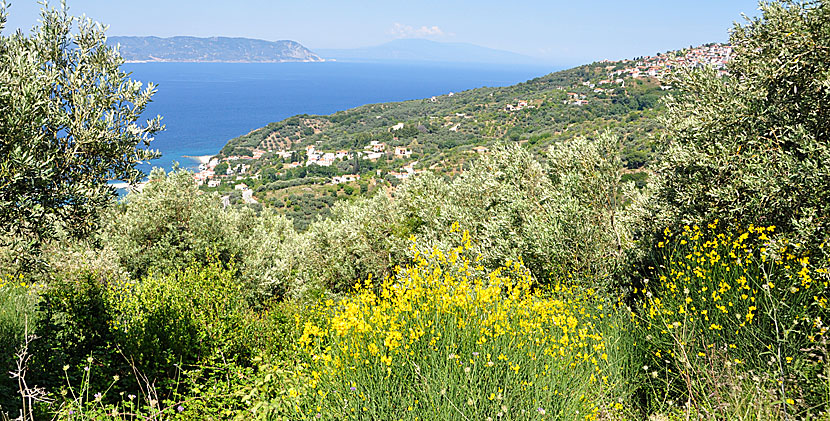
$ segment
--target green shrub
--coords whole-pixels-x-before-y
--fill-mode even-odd
[[[162,373],[167,371],[170,378],[174,373],[168,372],[176,365],[193,365],[223,356],[229,360],[242,361],[250,359],[254,342],[244,334],[246,325],[251,313],[243,286],[234,278],[232,270],[224,269],[216,263],[205,267],[191,267],[175,274],[147,278],[142,281],[113,282],[106,290],[107,305],[112,317],[110,324],[115,340],[122,348],[125,355],[134,360],[137,368],[144,373]]]
[[[113,333],[110,328],[112,315],[105,299],[106,281],[101,279],[94,271],[81,271],[75,278],[56,280],[50,283],[41,293],[37,308],[38,314],[38,322],[34,331],[37,337],[30,349],[32,356],[31,372],[33,383],[54,390],[66,383],[63,366],[79,367],[85,363],[86,359],[92,357],[101,365],[109,367],[114,373],[124,369],[124,361],[118,356],[113,347]],[[80,383],[80,373],[76,375],[69,375],[69,380],[74,383]]]
[[[282,297],[288,290],[290,277],[289,253],[282,244],[295,236],[289,220],[270,211],[263,211],[260,216],[247,207],[223,209],[219,197],[214,194],[206,194],[199,191],[189,171],[175,170],[168,174],[156,168],[142,191],[130,193],[123,207],[112,215],[103,239],[105,252],[114,255],[122,268],[136,280],[151,274],[164,276],[182,271],[193,265],[211,266],[215,261],[227,267],[236,267],[240,271],[234,275],[244,282],[248,301],[265,300],[273,296]]]
[[[206,264],[214,258],[227,265],[242,253],[244,243],[241,239],[247,235],[254,219],[253,214],[242,211],[223,212],[218,196],[211,194],[203,194],[198,190],[191,173],[183,170],[175,170],[168,174],[158,168],[153,170],[147,184],[141,191],[128,193],[123,211],[115,214],[108,225],[103,241],[116,252],[122,265],[136,280],[152,273],[166,274],[173,273],[195,263]]]
[[[677,88],[667,99],[666,129],[671,140],[657,167],[657,191],[658,221],[667,225],[702,224],[717,219],[732,227],[747,226],[752,223],[776,226],[816,252],[830,232],[830,133],[830,33],[830,5],[826,2],[786,2],[761,3],[761,15],[733,28],[730,38],[735,53],[727,65],[728,75],[722,76],[709,67],[684,73],[671,84]]]

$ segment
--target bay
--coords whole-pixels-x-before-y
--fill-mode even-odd
[[[129,63],[124,65],[125,70],[132,73],[131,79],[157,84],[158,92],[141,118],[149,118],[161,114],[167,130],[158,134],[150,146],[161,151],[162,157],[140,167],[147,173],[153,166],[170,170],[176,161],[183,168],[195,168],[199,162],[187,156],[212,155],[218,153],[227,141],[270,123],[298,114],[328,114],[366,104],[425,98],[485,86],[508,86],[561,69],[536,66],[468,65],[433,63],[365,63],[326,62],[322,63]]]

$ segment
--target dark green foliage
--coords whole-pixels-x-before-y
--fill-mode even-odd
[[[646,172],[636,172],[632,173],[626,173],[621,176],[621,182],[634,182],[636,187],[639,189],[646,187],[647,181],[649,178],[649,174]]]
[[[152,382],[160,398],[172,398],[190,393],[189,387],[200,387],[186,380],[176,381],[180,376],[196,376],[199,382],[209,383],[217,381],[222,372],[210,367],[221,366],[227,368],[251,366],[255,354],[282,356],[292,348],[293,324],[287,315],[293,311],[290,306],[274,303],[274,309],[255,314],[247,302],[248,292],[232,270],[223,269],[218,263],[201,267],[191,267],[171,275],[147,278],[139,282],[100,278],[90,271],[75,278],[53,282],[42,294],[38,308],[39,316],[31,327],[38,336],[29,349],[32,356],[28,381],[55,392],[69,384],[77,386],[89,366],[97,372],[91,390],[106,390],[115,375],[120,377],[113,390],[136,394],[143,385],[135,375],[136,371]],[[2,382],[0,388],[16,393],[17,386]],[[4,354],[3,369],[10,372],[12,367]]]
[[[284,214],[293,222],[295,230],[300,232],[306,230],[308,226],[320,217],[326,218],[330,213],[330,210],[336,201],[336,197],[328,196],[318,196],[311,193],[304,193],[302,194],[291,194],[284,199],[282,206],[278,203],[277,208],[281,207],[285,208]]]
[[[221,351],[226,358],[242,362],[250,359],[256,340],[244,334],[246,325],[251,313],[245,298],[247,294],[242,284],[234,275],[234,271],[223,269],[216,263],[201,268],[193,267],[168,276],[147,278],[141,282],[116,282],[111,284],[107,293],[107,303],[114,319],[112,323],[114,339],[130,356],[140,363],[138,367],[141,371],[158,373],[171,368],[175,364],[192,365],[218,356]]]
[[[221,163],[217,165],[214,169],[215,173],[218,174],[222,175],[226,174],[227,171],[229,166],[227,162],[221,162]]]
[[[73,369],[65,371],[71,382],[78,383],[83,373],[80,368],[87,364],[87,357],[93,357],[100,364],[111,367],[114,373],[126,374],[124,364],[115,347],[112,325],[113,318],[105,298],[107,286],[106,281],[99,278],[94,272],[87,271],[78,274],[77,278],[59,280],[52,283],[41,296],[41,300],[38,305],[38,322],[34,330],[38,338],[32,344],[31,352],[34,356],[31,367],[31,371],[34,383],[46,386],[51,389],[58,388],[66,383],[63,366]]]

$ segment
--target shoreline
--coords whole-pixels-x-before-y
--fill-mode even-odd
[[[182,155],[182,157],[186,158],[191,159],[200,163],[201,164],[208,164],[210,161],[215,155],[202,155],[196,156],[186,155]]]

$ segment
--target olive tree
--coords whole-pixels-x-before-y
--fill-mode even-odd
[[[98,229],[100,210],[113,201],[115,190],[108,183],[109,179],[135,182],[144,176],[135,165],[158,155],[148,148],[153,135],[163,128],[159,116],[142,124],[136,123],[155,92],[155,87],[131,80],[121,66],[124,62],[116,49],[106,45],[105,27],[88,19],[70,16],[64,3],[58,9],[43,4],[40,23],[27,35],[20,31],[7,35],[0,33],[0,230],[5,233],[0,239],[7,251],[14,250],[19,259],[21,251],[37,252],[45,241],[55,237],[57,232],[64,232],[75,237],[84,237]],[[0,5],[0,32],[4,29],[8,5],[4,0]]]
[[[728,75],[719,75],[715,69],[706,68],[683,73],[673,84],[679,89],[667,99],[667,125],[669,143],[658,170],[657,201],[659,221],[666,225],[709,222],[717,219],[731,226],[775,225],[809,245],[818,246],[830,230],[830,67],[830,7],[824,2],[776,2],[761,4],[761,15],[733,28],[730,40],[735,55],[727,65]]]

